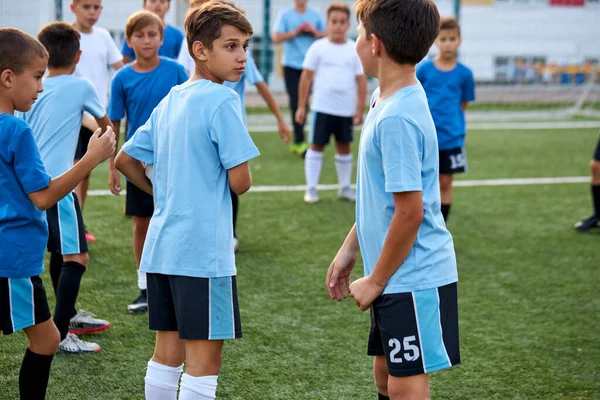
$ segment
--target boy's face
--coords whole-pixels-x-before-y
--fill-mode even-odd
[[[79,0],[77,4],[71,3],[71,11],[75,14],[77,22],[85,29],[91,29],[93,25],[97,22],[103,8],[100,0]]]
[[[143,8],[148,11],[155,13],[163,21],[166,14],[170,8],[170,0],[145,0]]]
[[[364,73],[368,76],[376,77],[377,69],[377,61],[373,53],[373,40],[366,37],[366,32],[362,24],[360,24],[357,29],[359,35],[356,41],[356,50],[362,65]]]
[[[250,35],[231,25],[224,25],[221,30],[220,36],[212,43],[212,49],[198,47],[199,41],[194,47],[194,53],[199,60],[205,62],[206,67],[217,80],[234,82],[238,81],[244,71],[247,58],[246,50],[248,46]]]
[[[43,91],[42,81],[47,65],[47,59],[33,56],[28,66],[22,72],[18,73],[8,70],[2,71],[1,75],[2,79],[2,84],[10,94],[15,110],[25,112],[29,110],[37,98],[39,93]]]
[[[329,15],[327,21],[327,30],[329,37],[335,41],[344,41],[345,37],[350,25],[348,16],[345,12],[341,11],[332,11]]]
[[[150,24],[142,29],[134,31],[130,37],[126,39],[128,45],[133,48],[137,59],[150,59],[156,57],[158,54],[158,50],[162,43],[162,38],[159,27],[155,24]]]
[[[303,8],[306,7],[307,3],[307,0],[294,0],[295,6],[299,8]]]
[[[457,30],[455,29],[444,29],[439,32],[438,36],[435,41],[436,48],[438,47],[441,58],[451,58],[456,56],[459,47],[461,43],[461,40]]]

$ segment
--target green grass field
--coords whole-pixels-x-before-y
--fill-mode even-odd
[[[462,365],[430,376],[433,399],[600,399],[600,361],[599,234],[578,234],[571,229],[573,222],[592,213],[588,184],[547,185],[457,188],[448,227],[454,236],[459,266],[459,295]],[[238,280],[244,339],[226,343],[217,397],[223,399],[334,399],[357,400],[376,398],[369,357],[365,356],[369,324],[368,313],[361,313],[351,301],[337,303],[329,300],[324,284],[325,271],[354,221],[354,205],[337,201],[335,191],[321,192],[322,203],[310,206],[302,202],[302,192],[248,193],[242,197],[239,225]],[[48,399],[143,399],[145,367],[153,351],[154,335],[147,328],[147,315],[128,315],[125,307],[137,294],[135,268],[131,245],[131,221],[123,216],[124,197],[90,197],[85,210],[87,228],[99,238],[90,248],[90,267],[83,280],[78,306],[112,322],[110,330],[81,338],[98,342],[103,352],[91,355],[59,354],[55,357],[48,394]],[[473,131],[468,134],[467,147],[470,171],[459,179],[588,176],[587,165],[599,135],[595,129],[529,131]],[[280,143],[275,133],[252,134],[263,155],[252,164],[255,185],[303,185],[303,163]],[[0,338],[0,399],[17,399],[18,370],[27,341],[23,333]],[[336,183],[332,150],[328,148],[321,183]],[[107,169],[105,163],[94,173],[92,189],[106,189]],[[48,273],[43,275],[52,308],[54,301]],[[363,274],[360,262],[353,277]]]

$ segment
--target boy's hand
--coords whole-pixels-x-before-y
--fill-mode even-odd
[[[358,125],[362,124],[363,120],[363,111],[361,110],[357,110],[353,118],[353,125],[357,126]]]
[[[358,257],[358,253],[348,251],[342,248],[337,254],[328,269],[326,280],[326,284],[330,297],[335,300],[341,301],[347,297],[346,291],[350,292],[350,276]]]
[[[120,176],[118,170],[115,168],[109,170],[109,179],[108,183],[111,193],[115,195],[119,195],[122,188],[121,189],[121,185]]]
[[[89,141],[88,148],[85,156],[89,157],[97,164],[109,158],[115,152],[116,146],[116,139],[115,134],[112,128],[108,127],[105,133],[101,135],[101,128],[96,129]]]
[[[304,24],[304,32],[311,34],[314,36],[316,34],[316,30],[314,26],[310,23],[308,22]]]
[[[385,287],[377,285],[369,276],[358,279],[351,284],[349,289],[350,295],[354,299],[361,311],[367,310],[371,305],[376,298],[380,296],[383,291]]]
[[[296,123],[301,124],[303,124],[305,119],[306,113],[306,109],[303,107],[299,107],[296,112],[295,115],[295,119]]]
[[[286,145],[290,143],[291,137],[291,133],[289,128],[286,123],[282,120],[278,121],[278,129],[279,135],[281,139]]]

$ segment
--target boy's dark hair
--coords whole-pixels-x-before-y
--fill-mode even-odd
[[[151,12],[144,10],[136,12],[129,17],[126,23],[125,32],[128,39],[132,36],[134,32],[141,30],[151,25],[157,25],[161,37],[165,36],[164,35],[164,30],[161,19],[155,14]]]
[[[220,36],[222,27],[226,25],[230,25],[251,36],[253,33],[252,25],[242,12],[230,5],[217,1],[210,1],[198,7],[189,9],[186,16],[185,23],[186,38],[190,55],[195,59],[192,48],[194,42],[199,41],[206,47],[211,50],[213,42]]]
[[[80,49],[80,34],[70,25],[64,22],[54,22],[44,26],[38,34],[37,38],[44,46],[49,53],[48,66],[56,68],[67,67],[71,66],[75,58],[77,53]]]
[[[48,52],[38,40],[30,35],[16,28],[0,28],[0,73],[5,70],[9,69],[16,73],[22,72],[30,63],[33,56],[46,59],[48,58]]]
[[[438,10],[433,0],[357,0],[356,5],[357,19],[363,24],[368,40],[373,33],[381,40],[386,51],[390,58],[397,63],[415,65],[421,61],[427,54],[438,34],[440,25],[440,18]]]
[[[332,12],[337,11],[343,12],[347,14],[348,18],[350,18],[350,13],[351,15],[350,9],[346,4],[338,2],[334,2],[329,5],[327,9],[327,18],[330,18],[329,17]]]
[[[194,8],[198,7],[207,2],[211,0],[190,0],[189,2],[189,6],[190,8]]]
[[[461,31],[460,26],[456,18],[454,17],[442,17],[440,20],[440,30],[455,30],[457,31],[459,38],[461,35]]]

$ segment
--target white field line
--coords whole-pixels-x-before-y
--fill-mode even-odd
[[[600,121],[556,121],[554,122],[484,122],[472,123],[468,124],[468,131],[478,131],[501,130],[511,131],[512,130],[552,130],[583,129],[600,128]],[[278,131],[277,126],[270,121],[264,125],[257,124],[256,122],[252,123],[248,126],[249,131],[253,133],[260,132],[269,133]],[[355,129],[360,129],[360,126],[356,126]]]
[[[561,184],[572,183],[586,183],[590,182],[590,178],[585,176],[577,177],[534,178],[497,179],[479,180],[463,180],[455,181],[452,186],[459,187],[504,186],[529,185]],[[306,191],[306,185],[283,185],[281,186],[255,186],[250,189],[250,192],[291,192]],[[110,190],[89,190],[87,196],[106,196],[111,195]],[[333,184],[318,185],[318,190],[337,190],[339,185]],[[120,193],[124,195],[126,191]]]

